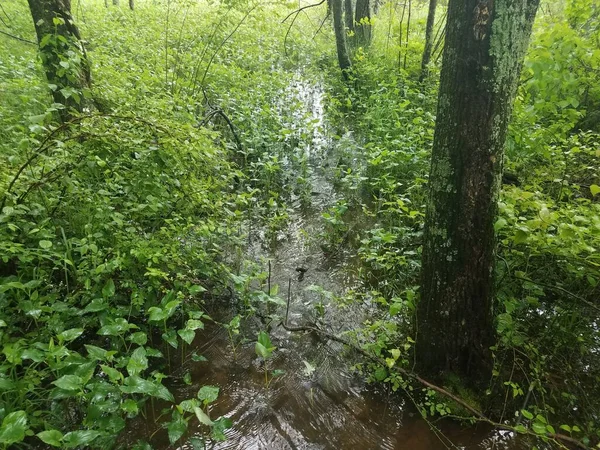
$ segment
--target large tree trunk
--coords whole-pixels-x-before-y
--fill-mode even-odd
[[[90,86],[90,71],[85,51],[79,31],[72,17],[70,0],[28,0],[39,44],[40,55],[49,84],[52,85],[52,93],[54,101],[67,107],[60,112],[62,121],[70,119],[72,109],[82,112],[85,92]]]
[[[332,0],[332,10],[334,22],[334,27],[338,59],[339,65],[342,71],[344,78],[348,79],[348,72],[351,68],[351,62],[347,48],[346,37],[346,32],[343,21],[343,15],[342,0]]]
[[[368,46],[371,41],[371,15],[370,0],[356,0],[355,28],[356,38],[358,45]]]
[[[353,0],[344,0],[344,13],[345,25],[348,30],[352,32],[354,31],[354,15]]]
[[[430,62],[433,44],[433,32],[435,20],[435,16],[437,4],[437,0],[430,0],[429,7],[428,15],[426,24],[425,43],[424,51],[422,57],[421,72],[420,77],[420,81],[422,81],[427,77],[428,71],[429,62]]]
[[[417,361],[420,371],[434,377],[445,371],[455,372],[471,381],[485,382],[491,371],[490,348],[495,338],[492,308],[495,252],[494,223],[496,219],[505,139],[516,88],[539,0],[449,0],[448,23],[441,76],[425,226],[422,263],[421,298],[417,312]]]

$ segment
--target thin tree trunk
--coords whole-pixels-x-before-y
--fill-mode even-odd
[[[447,32],[440,83],[437,118],[432,157],[422,259],[421,299],[417,311],[417,332],[416,355],[420,371],[434,377],[445,371],[450,371],[467,378],[472,384],[485,383],[491,373],[491,346],[495,341],[494,323],[492,311],[495,251],[494,225],[496,218],[506,132],[517,84],[539,0],[450,0],[448,5]]]
[[[371,15],[370,0],[356,0],[355,28],[356,38],[358,45],[368,46],[371,41]]]
[[[433,33],[435,21],[435,16],[437,4],[437,0],[430,0],[429,7],[428,15],[426,24],[425,43],[424,52],[423,52],[421,68],[420,81],[423,81],[427,76],[428,72],[428,68],[431,57],[433,45]]]
[[[344,78],[348,79],[348,72],[351,68],[351,62],[347,48],[346,37],[346,32],[343,21],[343,15],[342,0],[332,0],[332,10],[334,22],[334,27],[338,59],[339,65],[342,71]]]
[[[344,0],[344,13],[345,25],[348,30],[352,32],[354,31],[354,15],[353,0]]]
[[[112,0],[112,2],[114,6],[118,6],[120,5],[120,1],[118,0]]]
[[[52,87],[53,102],[64,105],[66,109],[59,111],[62,121],[68,120],[71,116],[71,108],[81,112],[84,106],[84,96],[91,83],[88,60],[80,34],[71,14],[70,0],[28,0],[38,40],[41,59],[45,70],[48,82]]]
[[[129,6],[130,10],[132,10],[133,12],[134,8],[134,0],[129,0]]]

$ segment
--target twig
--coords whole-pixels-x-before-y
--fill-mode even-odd
[[[203,86],[207,75],[211,65],[214,59],[221,49],[226,43],[235,33],[239,28],[245,21],[248,16],[255,10],[258,4],[250,9],[244,16],[242,19],[233,30],[221,43],[217,49],[213,54],[208,62],[207,66],[205,70],[202,78],[199,85]]]
[[[488,423],[496,428],[511,431],[517,433],[531,435],[539,438],[544,437],[555,440],[568,443],[582,449],[590,449],[590,447],[576,439],[562,434],[554,433],[549,433],[541,435],[528,430],[517,429],[512,426],[498,423],[488,418],[482,413],[461,399],[445,389],[431,383],[414,373],[400,367],[395,366],[390,369],[403,375],[450,399],[464,408],[474,415],[474,419],[483,422]],[[338,342],[351,348],[372,361],[385,367],[388,367],[385,360],[368,352],[354,344],[338,336],[332,334],[313,326],[304,326],[292,327],[281,322],[281,326],[288,331],[297,332],[311,331],[325,337],[330,340]]]
[[[37,46],[37,43],[20,37],[15,35],[13,35],[4,31],[0,30],[0,34],[2,34],[20,41],[23,42],[33,45]]]
[[[295,15],[290,24],[288,28],[284,37],[284,53],[287,57],[287,42],[288,36],[300,12],[304,11],[304,10],[309,8],[318,6],[324,3],[327,0],[323,0],[318,3],[305,6],[298,9],[294,11],[289,14],[281,21],[282,25],[290,17],[295,14]],[[323,25],[325,19],[315,34],[315,36]]]
[[[564,288],[535,281],[525,277],[521,277],[517,275],[512,275],[514,278],[532,283],[541,287],[545,287],[551,289],[557,290],[566,294],[586,304],[590,307],[600,312],[600,306],[597,305],[576,294],[573,293]]]
[[[281,23],[285,23],[289,17],[290,17],[295,14],[296,14],[296,16],[301,12],[309,8],[318,6],[324,3],[325,3],[326,0],[321,0],[320,2],[315,4],[307,5],[296,10],[287,15],[282,21]]]
[[[327,20],[330,16],[330,13],[328,12],[322,21],[319,27],[313,36],[312,40],[313,39],[314,40],[319,33],[323,27],[323,26]]]

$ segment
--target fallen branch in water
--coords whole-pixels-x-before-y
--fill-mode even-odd
[[[582,449],[590,449],[591,447],[576,439],[566,435],[555,433],[549,433],[542,435],[533,432],[529,430],[517,429],[513,426],[497,423],[455,395],[445,389],[433,384],[422,378],[415,373],[402,368],[394,366],[390,369],[403,375],[452,400],[473,414],[475,420],[486,423],[496,428],[514,432],[520,434],[525,434],[539,438],[545,438],[553,440],[562,447],[566,448],[563,443],[570,444]],[[308,331],[313,332],[330,340],[346,345],[370,360],[385,367],[388,367],[384,359],[370,353],[353,343],[333,334],[327,332],[315,326],[301,326],[293,327],[281,322],[281,326],[286,330],[292,332],[304,332]]]

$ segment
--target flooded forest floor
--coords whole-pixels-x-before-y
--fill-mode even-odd
[[[520,449],[511,433],[500,433],[483,426],[476,427],[449,421],[432,423],[423,419],[409,398],[383,384],[369,384],[355,365],[361,358],[340,344],[311,333],[287,331],[282,325],[286,320],[290,327],[307,325],[316,326],[338,336],[359,329],[377,308],[373,302],[339,302],[345,295],[361,289],[356,256],[343,240],[333,247],[326,240],[323,215],[345,199],[335,186],[334,171],[341,152],[347,157],[349,150],[356,146],[351,131],[334,140],[325,112],[323,85],[298,76],[282,98],[301,106],[294,115],[299,123],[288,125],[296,132],[310,135],[304,147],[294,149],[302,163],[303,176],[307,177],[305,196],[293,195],[286,227],[273,233],[266,227],[257,227],[253,220],[247,220],[246,249],[240,264],[239,284],[240,294],[215,304],[208,312],[215,321],[198,334],[188,355],[172,375],[176,382],[168,387],[177,400],[194,397],[200,386],[215,386],[219,388],[219,398],[210,408],[211,417],[228,417],[234,425],[225,432],[226,441],[207,444],[210,449],[395,449],[428,450],[453,448],[468,449]],[[140,417],[132,421],[123,439],[127,446],[141,439],[150,441],[155,448],[195,449],[207,431],[201,425],[191,426],[185,445],[169,445],[167,433],[155,429]],[[256,333],[263,328],[267,330],[276,349],[267,363],[269,374],[266,383],[264,362],[255,352]],[[244,317],[244,304],[249,305],[243,290],[265,292],[263,304]],[[248,283],[241,272],[250,267],[263,273],[262,284]],[[161,404],[157,403],[153,417],[159,417]],[[283,159],[282,164],[289,164],[288,170],[294,170],[293,162]],[[362,220],[357,213],[355,227]]]

